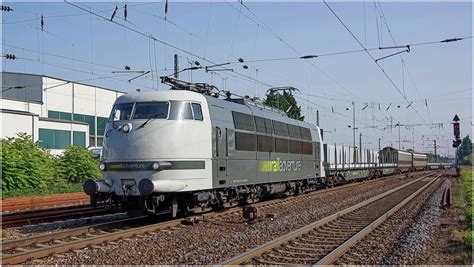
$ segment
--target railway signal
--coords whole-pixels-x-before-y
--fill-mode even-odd
[[[457,113],[453,119],[453,131],[455,139],[453,142],[453,147],[455,148],[459,147],[459,146],[461,143],[462,142],[460,138],[460,125],[459,120],[460,122],[459,116],[458,118]]]

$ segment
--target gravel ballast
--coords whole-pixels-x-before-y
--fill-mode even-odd
[[[393,177],[370,183],[363,183],[353,187],[343,188],[333,191],[320,191],[309,197],[295,198],[295,200],[259,209],[261,220],[253,224],[246,224],[239,213],[212,220],[204,221],[194,225],[184,226],[116,241],[73,252],[69,252],[58,256],[53,256],[28,262],[35,264],[184,264],[217,264],[240,253],[274,239],[334,213],[405,183],[407,179]],[[271,217],[264,216],[271,213]]]

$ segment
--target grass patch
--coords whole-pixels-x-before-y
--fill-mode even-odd
[[[461,174],[462,180],[459,184],[457,188],[457,201],[460,206],[464,207],[465,211],[464,212],[464,220],[466,224],[467,231],[466,236],[464,240],[467,246],[472,249],[472,238],[473,240],[472,231],[472,225],[473,191],[473,175],[472,168],[470,167],[468,168],[461,168]]]
[[[16,197],[22,196],[41,195],[57,194],[64,193],[83,192],[83,183],[77,183],[76,184],[70,183],[55,183],[47,185],[45,188],[39,188],[35,189],[31,188],[17,189],[11,190],[7,192],[3,192],[2,195],[3,198]]]

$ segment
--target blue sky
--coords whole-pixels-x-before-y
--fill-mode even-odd
[[[230,72],[207,73],[202,70],[181,73],[181,79],[210,83],[238,94],[263,97],[269,86],[295,86],[301,91],[296,96],[308,121],[314,121],[316,109],[320,111],[320,124],[325,130],[326,142],[352,144],[352,130],[346,126],[352,122],[351,101],[355,101],[357,123],[363,135],[364,147],[378,148],[377,139],[382,136],[382,145],[398,145],[398,129],[367,128],[399,122],[404,125],[442,123],[443,127],[428,125],[401,128],[402,147],[411,148],[415,138],[415,149],[419,151],[432,151],[432,140],[438,138],[442,154],[453,153],[449,147],[452,136],[450,121],[456,112],[461,117],[463,134],[471,133],[472,111],[472,38],[457,42],[417,46],[412,46],[410,52],[401,54],[405,64],[398,55],[379,61],[380,65],[400,91],[396,88],[365,52],[319,57],[311,60],[253,61],[262,59],[294,57],[362,49],[326,6],[320,2],[292,3],[288,2],[272,3],[244,1],[246,7],[236,2],[170,2],[166,22],[163,2],[148,3],[128,2],[128,21],[123,20],[123,2],[75,3],[109,19],[116,5],[118,10],[114,21],[189,52],[195,56],[176,50],[63,2],[5,3],[15,10],[2,13],[3,53],[14,53],[19,59],[2,61],[4,70],[43,74],[102,86],[130,92],[138,88],[145,90],[167,90],[166,86],[157,83],[157,76],[172,74],[174,53],[179,54],[180,68],[189,67],[188,61],[198,61],[203,65],[228,62],[243,58],[248,69],[242,68],[242,64],[226,65],[243,76]],[[472,35],[472,3],[395,3],[382,1],[376,4],[372,2],[328,3],[331,7],[367,49],[394,45],[383,19],[383,14],[397,45],[413,44]],[[154,70],[153,75],[149,74],[127,83],[134,75],[115,74],[111,72],[122,70],[128,65],[133,70]],[[370,50],[371,55],[376,59],[398,51],[393,50]],[[44,16],[44,31],[40,29],[40,15]],[[405,107],[412,101],[414,109]]]

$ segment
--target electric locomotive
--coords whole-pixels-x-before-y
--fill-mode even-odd
[[[252,100],[247,97],[232,98],[230,92],[223,92],[210,85],[189,83],[167,77],[162,77],[163,82],[172,86],[170,91],[132,93],[121,96],[115,101],[106,129],[100,167],[104,174],[103,179],[85,181],[84,190],[91,198],[92,202],[103,201],[120,202],[123,207],[132,213],[145,214],[157,214],[170,211],[175,217],[177,212],[198,213],[221,207],[231,207],[243,203],[253,203],[271,195],[290,195],[315,189],[326,183],[322,157],[322,140],[320,130],[317,126],[289,118],[285,113]]]

